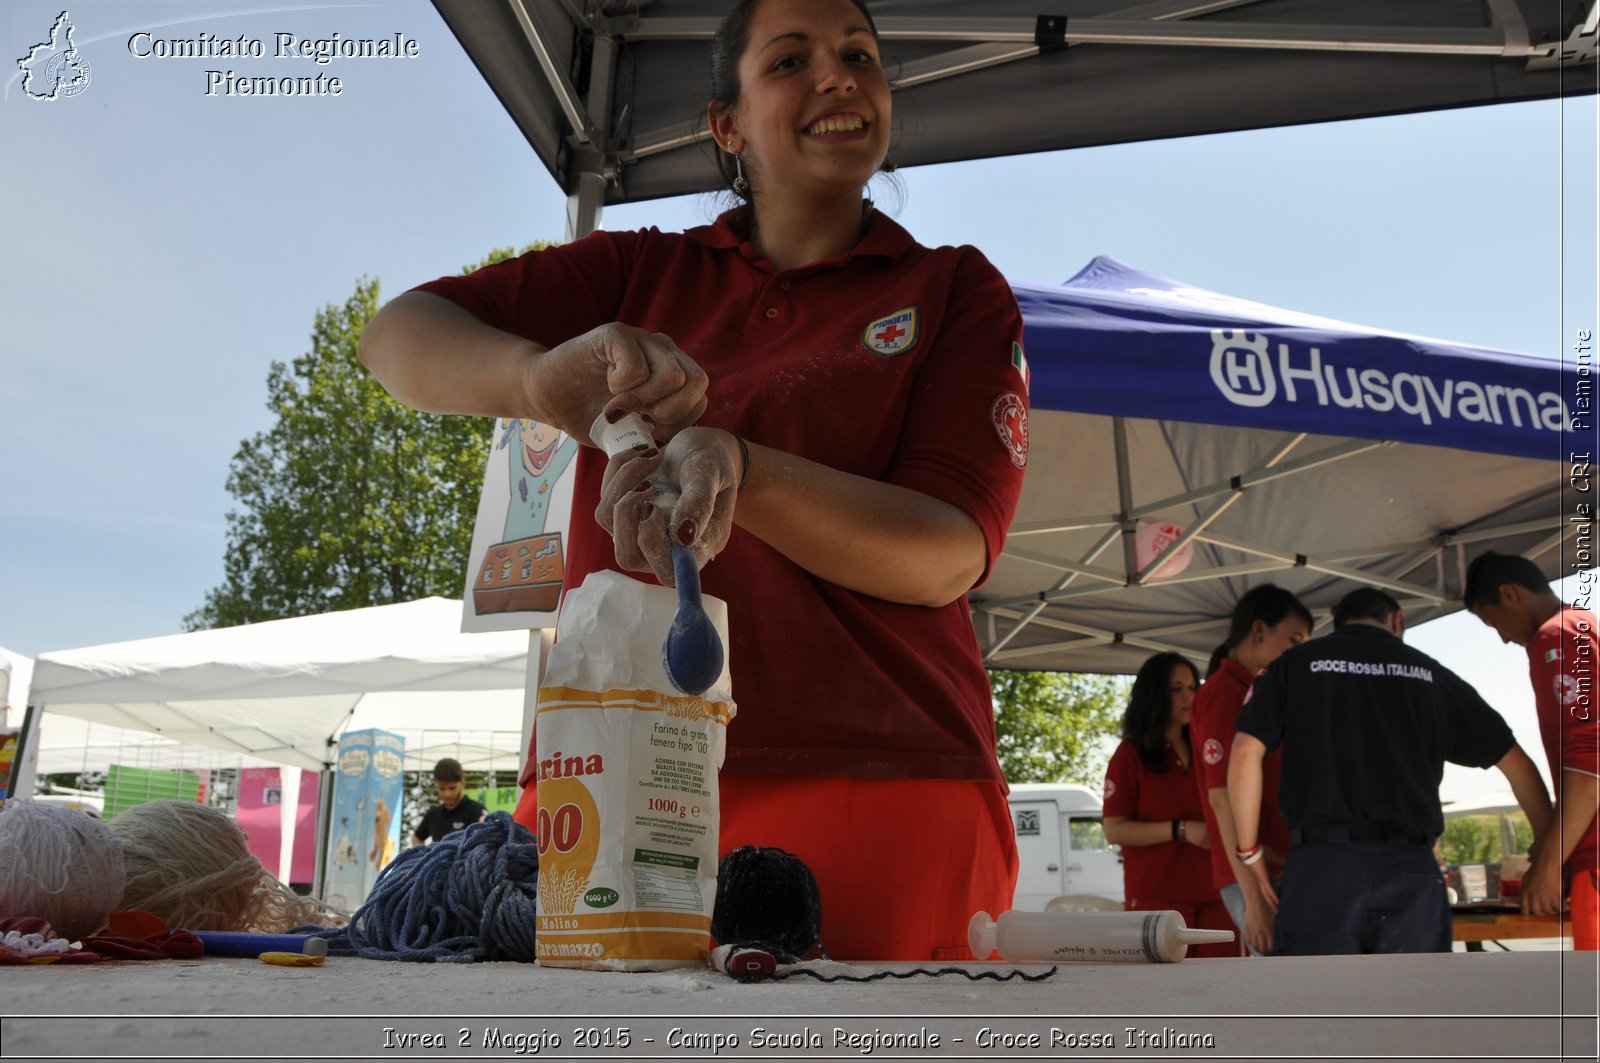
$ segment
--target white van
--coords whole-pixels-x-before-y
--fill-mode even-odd
[[[1087,786],[1072,784],[1014,784],[1008,797],[1019,856],[1019,871],[1013,907],[1020,910],[1043,911],[1055,900],[1057,908],[1121,908],[1124,892],[1121,851],[1106,840],[1102,822],[1102,801],[1099,794]]]
[[[51,791],[42,791],[34,794],[28,799],[40,804],[52,804],[83,812],[96,819],[103,818],[103,794],[57,787]]]

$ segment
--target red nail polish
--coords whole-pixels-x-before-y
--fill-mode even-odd
[[[647,481],[641,481],[633,490],[637,492],[646,492],[652,490],[652,485],[650,481],[646,480]]]
[[[655,508],[652,503],[647,501],[640,507],[640,522],[642,523],[650,519],[654,512]]]
[[[624,416],[624,411],[620,408],[613,408],[604,415],[608,424],[614,424]]]
[[[633,444],[631,449],[642,454],[645,453],[654,453],[654,448],[651,444],[643,443]]]
[[[678,537],[680,542],[685,546],[689,546],[693,545],[696,532],[694,521],[686,519],[678,526]]]
[[[650,415],[646,413],[641,413],[640,415],[642,420],[648,425],[653,426],[657,424],[656,420]]]

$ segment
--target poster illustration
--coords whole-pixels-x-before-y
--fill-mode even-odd
[[[346,733],[339,742],[326,858],[325,899],[335,907],[353,912],[366,898],[378,876],[398,851],[403,783],[404,739],[397,734],[374,729]]]
[[[464,593],[463,631],[515,630],[553,626],[564,583],[564,541],[572,505],[572,468],[580,443],[553,426],[532,420],[499,418],[496,423],[477,514]]]

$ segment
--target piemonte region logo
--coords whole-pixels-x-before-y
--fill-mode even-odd
[[[16,61],[23,74],[21,86],[25,94],[32,99],[47,101],[78,95],[88,87],[91,75],[90,66],[73,42],[74,27],[68,11],[63,10],[51,28],[48,40],[31,47],[27,54]]]

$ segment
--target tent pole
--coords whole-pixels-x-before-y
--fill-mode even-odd
[[[608,176],[613,164],[609,155],[611,127],[611,99],[617,43],[613,37],[598,35],[592,39],[588,98],[585,102],[587,123],[592,139],[574,153],[569,175],[566,240],[572,242],[599,228]]]
[[[1136,521],[1129,516],[1134,507],[1126,419],[1120,416],[1112,418],[1113,436],[1119,508],[1118,520],[1123,538],[1124,580],[1127,585],[1133,585],[1137,569],[1136,546]]]
[[[992,644],[985,660],[992,660],[1027,626],[1049,605],[1048,595],[1064,590],[1082,573],[1077,570],[1069,570],[1043,594],[1027,613],[1017,620],[1005,636]],[[1119,534],[1118,529],[1114,528],[1107,531],[1083,558],[1083,565],[1091,563],[1114,542]],[[992,622],[996,614],[991,611],[990,616]]]
[[[325,897],[327,866],[327,842],[331,835],[331,821],[333,810],[332,794],[334,777],[334,762],[325,760],[318,777],[319,791],[315,832],[314,895],[319,901]],[[331,738],[327,743],[331,750],[336,744]]]
[[[27,706],[13,752],[13,757],[9,776],[0,790],[0,804],[9,799],[32,796],[35,788],[39,735],[44,706],[36,703]]]
[[[538,64],[549,87],[573,132],[574,138],[581,144],[594,145],[598,138],[580,106],[579,94],[564,71],[564,57],[557,56],[554,41],[546,29],[540,25],[529,6],[520,0],[511,0],[509,5]]]
[[[553,645],[554,628],[530,629],[526,677],[524,687],[524,706],[517,777],[519,786],[531,750],[539,689],[541,685],[550,650]]]

